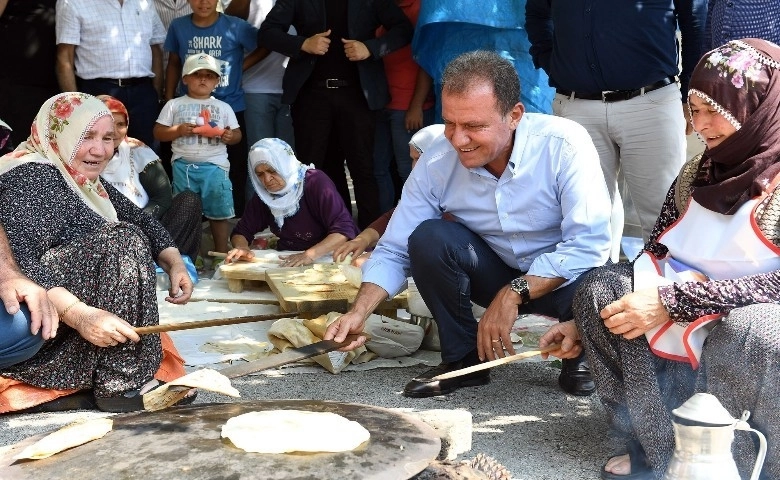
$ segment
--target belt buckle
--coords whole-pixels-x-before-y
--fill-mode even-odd
[[[326,79],[325,82],[325,88],[332,89],[340,88],[338,86],[338,85],[331,86],[330,83],[331,81],[336,82],[340,79],[336,79],[332,78],[333,79]]]
[[[601,94],[601,98],[603,103],[607,103],[607,96],[615,91],[602,91]]]
[[[124,84],[123,85],[123,80],[122,78],[118,78],[117,81],[117,83],[119,87],[124,87],[128,85]]]

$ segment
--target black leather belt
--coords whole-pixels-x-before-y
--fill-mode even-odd
[[[328,88],[336,88],[347,87],[352,86],[350,82],[346,80],[336,79],[328,79],[314,82],[315,87]]]
[[[677,76],[670,76],[659,81],[635,90],[623,90],[605,91],[598,93],[587,93],[573,92],[568,90],[557,88],[556,92],[565,96],[572,98],[588,100],[599,100],[603,102],[614,102],[628,100],[669,85],[678,82]]]
[[[138,85],[153,81],[151,77],[138,77],[136,78],[122,78],[118,79],[106,78],[101,78],[89,79],[86,81],[91,81],[111,83],[120,87],[126,87]]]

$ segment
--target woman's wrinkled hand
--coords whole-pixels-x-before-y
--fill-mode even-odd
[[[173,265],[168,273],[171,285],[169,291],[169,296],[164,299],[168,302],[175,304],[186,304],[191,297],[194,288],[192,280],[183,262],[178,262]]]
[[[296,253],[298,254],[284,255],[279,255],[280,262],[280,266],[285,267],[295,267],[309,265],[314,263],[314,259],[309,256],[306,252]]]
[[[244,247],[238,247],[230,250],[227,254],[224,261],[225,264],[230,264],[240,260],[251,260],[255,256],[251,249]]]
[[[73,319],[70,323],[84,339],[99,347],[111,347],[123,343],[140,341],[140,336],[136,333],[131,325],[117,316],[110,312],[81,303],[71,309]]]
[[[671,320],[661,301],[656,287],[630,293],[611,303],[601,310],[600,315],[605,325],[613,334],[620,335],[629,340],[639,337],[653,328]]]

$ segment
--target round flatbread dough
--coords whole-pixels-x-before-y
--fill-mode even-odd
[[[249,452],[274,454],[296,452],[342,452],[354,450],[369,439],[370,432],[357,422],[349,420],[337,414],[329,412],[316,412],[296,410],[268,410],[270,411],[251,412],[230,418],[222,428],[221,436],[230,440],[235,446]]]

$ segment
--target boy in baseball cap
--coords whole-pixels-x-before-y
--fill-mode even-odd
[[[173,195],[187,189],[201,195],[204,216],[208,219],[216,250],[227,253],[230,226],[227,220],[235,215],[232,193],[232,186],[228,175],[230,167],[226,145],[233,145],[241,141],[242,136],[235,113],[228,104],[211,96],[221,77],[219,62],[212,56],[202,53],[196,53],[186,58],[182,70],[182,79],[187,91],[185,95],[168,101],[161,111],[154,129],[155,139],[172,142]]]

